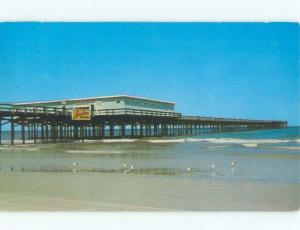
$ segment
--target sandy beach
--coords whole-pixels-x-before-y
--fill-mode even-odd
[[[158,138],[129,141],[125,139],[102,142],[93,142],[56,144],[3,145],[0,149],[0,211],[289,211],[298,210],[300,205],[300,195],[299,166],[300,160],[299,149],[299,128],[294,127],[288,129],[219,134],[210,134],[185,138]]]
[[[296,184],[263,183],[259,182],[229,182],[219,181],[197,180],[190,178],[182,178],[162,176],[107,173],[74,173],[20,172],[0,172],[0,210],[5,211],[115,211],[221,211],[229,210],[237,211],[290,211],[299,209],[300,202],[300,185]]]

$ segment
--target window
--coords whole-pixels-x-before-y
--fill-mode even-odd
[[[120,100],[117,100],[116,103],[120,103]]]

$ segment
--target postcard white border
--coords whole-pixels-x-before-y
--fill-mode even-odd
[[[298,0],[0,0],[0,21],[137,21],[232,21],[261,21],[265,22],[276,21],[295,21],[299,22],[300,16],[299,12],[300,4]]]
[[[256,21],[265,22],[278,21],[299,22],[300,16],[299,12],[300,4],[298,0],[179,0],[72,0],[0,0],[0,21],[128,21],[211,21],[215,22],[228,21]],[[221,229],[239,230],[266,229],[277,230],[281,229],[298,230],[300,225],[300,212],[289,212],[285,213],[275,212],[270,213],[262,212],[212,212],[208,213],[204,212],[146,213],[108,213],[104,212],[82,213],[55,213],[39,212],[33,213],[28,212],[20,213],[1,212],[0,217],[0,229],[20,229],[24,230],[47,229],[123,229],[133,230],[138,229],[187,229],[191,230],[196,229],[212,229],[216,230]]]

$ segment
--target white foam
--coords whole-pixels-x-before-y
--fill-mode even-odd
[[[227,138],[204,138],[200,139],[192,138],[187,138],[187,141],[190,142],[208,142],[212,143],[229,144],[266,144],[283,143],[287,143],[293,141],[293,140],[275,139],[245,139]]]
[[[297,147],[291,146],[286,146],[284,147],[271,147],[271,148],[275,149],[279,149],[294,150],[300,150],[300,148],[298,145]]]
[[[181,143],[186,141],[186,139],[158,139],[156,140],[145,140],[146,142],[155,143]]]
[[[17,145],[24,146],[23,143],[23,141],[19,139],[15,139],[17,140],[14,140],[14,144]],[[0,142],[4,145],[11,145],[11,141],[9,140],[3,140]],[[25,143],[28,144],[33,144],[35,143],[34,140],[25,140]],[[36,143],[38,143],[41,141],[37,140],[36,139]]]
[[[259,145],[256,143],[249,143],[247,144],[242,144],[243,146],[248,147],[256,147]]]
[[[39,148],[26,148],[21,150],[30,151],[36,151],[41,149]]]
[[[116,151],[106,150],[108,151],[104,150],[67,150],[68,153],[77,153],[92,154],[121,154],[124,152],[122,151]]]
[[[100,142],[105,143],[129,143],[137,141],[137,139],[102,139],[104,140],[100,140]]]
[[[207,139],[193,138],[186,138],[185,140],[188,142],[203,142],[207,140]]]
[[[206,142],[218,144],[238,144],[242,145],[246,147],[256,147],[260,144],[267,144],[286,143],[296,141],[291,139],[290,140],[282,139],[248,139],[228,138],[185,138],[183,139],[162,139],[148,140],[144,140],[144,141],[152,143],[172,143],[193,142]]]
[[[89,140],[85,139],[84,142],[85,143],[95,143],[100,141],[98,140]],[[80,142],[80,141],[79,140],[79,142]]]

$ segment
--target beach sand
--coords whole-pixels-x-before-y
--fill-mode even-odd
[[[118,173],[91,173],[79,172],[75,173],[61,172],[0,172],[0,210],[5,211],[127,211],[241,211],[285,211],[298,210],[300,203],[300,184],[294,184],[251,182],[240,182],[197,179],[186,177],[126,174]]]

